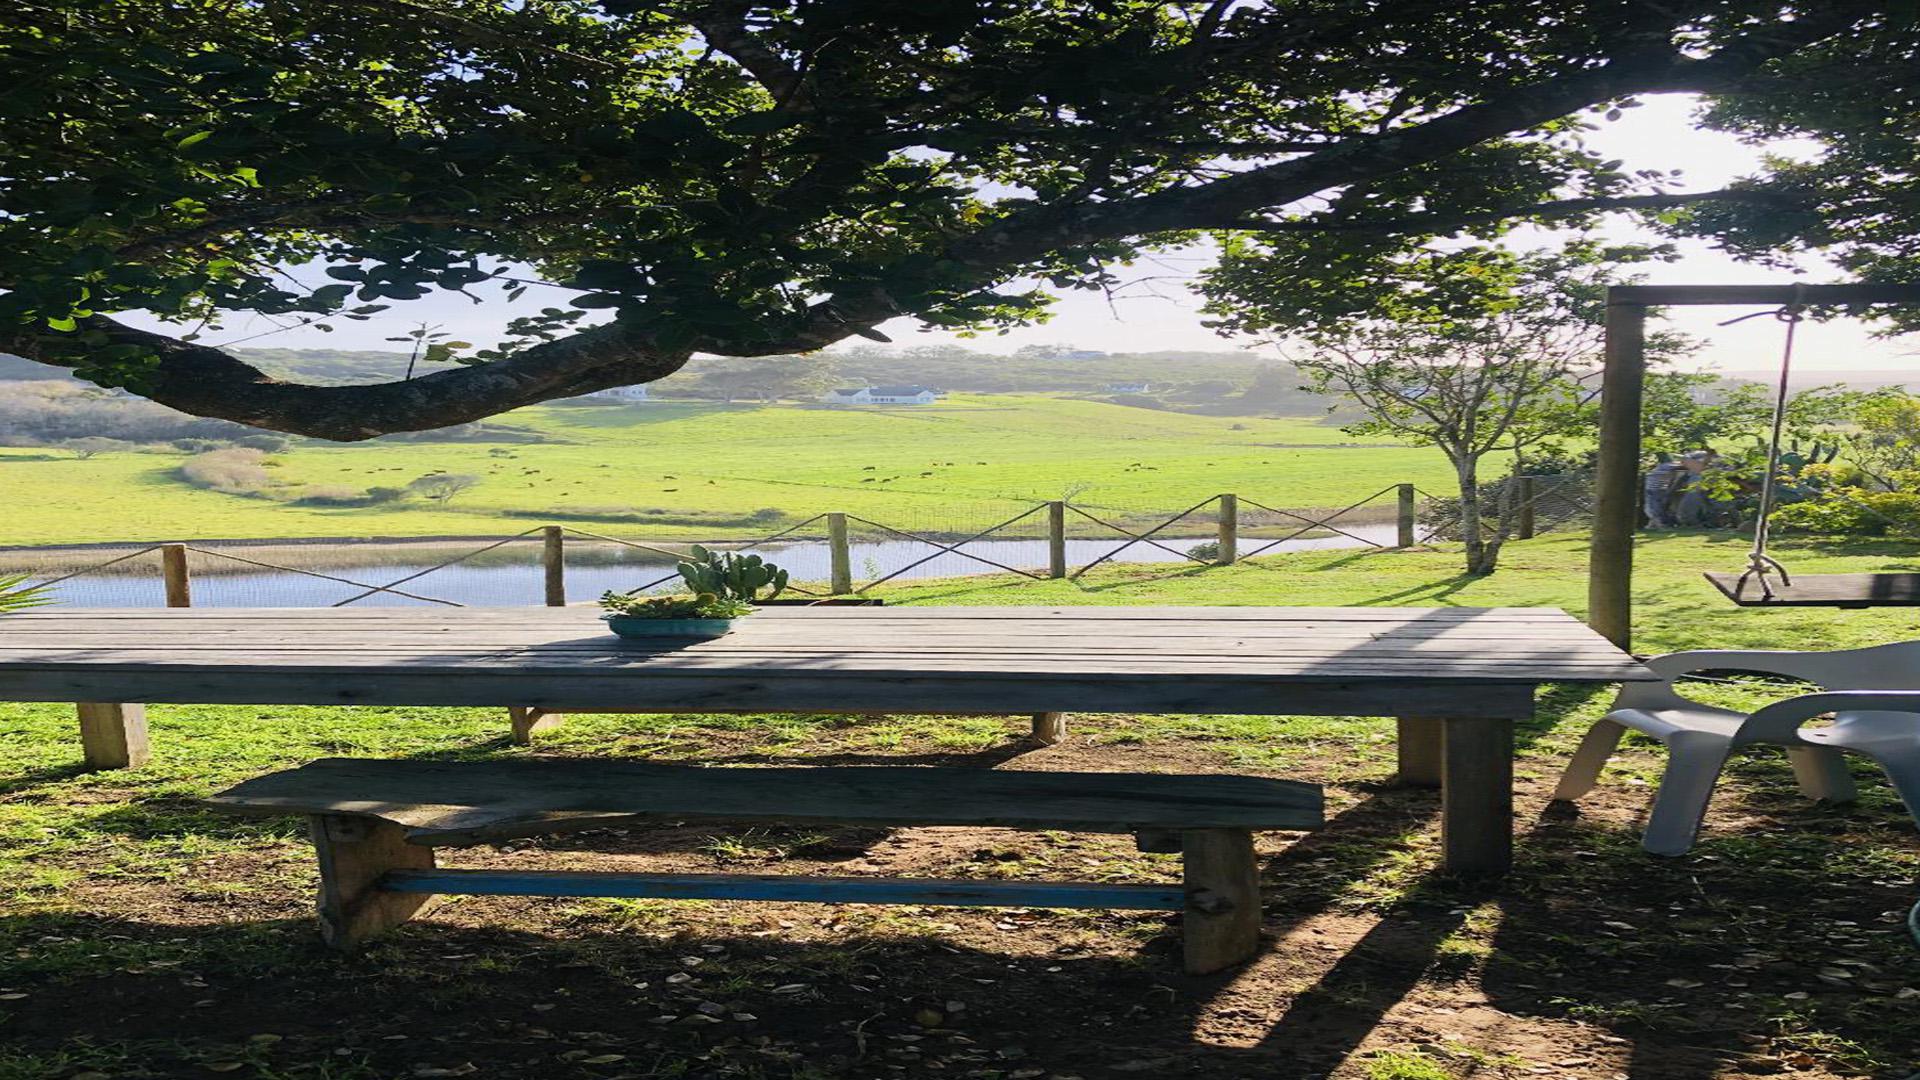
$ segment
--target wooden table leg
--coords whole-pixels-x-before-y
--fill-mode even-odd
[[[150,759],[147,723],[143,704],[82,702],[76,705],[85,764],[89,769],[100,770],[139,767]]]
[[[1502,874],[1511,867],[1513,836],[1513,720],[1503,718],[1449,718],[1442,721],[1443,741],[1442,803],[1443,870],[1457,874]]]
[[[1401,717],[1396,719],[1397,731],[1397,765],[1396,782],[1402,786],[1433,788],[1441,787],[1442,776],[1442,722],[1427,718]]]

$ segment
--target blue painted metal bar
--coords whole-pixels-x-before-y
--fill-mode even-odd
[[[388,872],[379,887],[394,892],[477,895],[757,900],[848,903],[1179,910],[1185,907],[1184,889],[1179,884],[1165,885],[749,875],[715,875],[438,869]]]

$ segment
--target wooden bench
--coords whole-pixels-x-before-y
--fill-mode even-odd
[[[472,762],[327,759],[249,780],[208,800],[229,813],[307,814],[320,865],[319,920],[324,941],[345,950],[406,921],[441,894],[641,897],[995,906],[1184,910],[1184,966],[1197,975],[1241,963],[1257,951],[1261,912],[1251,830],[1311,830],[1323,824],[1323,794],[1317,785],[1245,776],[1043,772],[909,767],[706,768],[596,759],[532,759]],[[720,823],[749,825],[968,826],[1134,834],[1142,850],[1184,853],[1181,885],[438,869],[433,850],[635,823]]]

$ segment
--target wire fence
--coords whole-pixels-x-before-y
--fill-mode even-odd
[[[0,550],[0,573],[25,573],[63,604],[91,607],[315,607],[361,605],[501,606],[556,605],[591,601],[606,592],[672,591],[679,583],[675,566],[692,545],[623,537],[567,524],[540,524],[506,536],[365,541],[212,541]],[[1212,495],[1176,512],[1073,501],[904,504],[885,521],[852,514],[822,513],[757,537],[707,543],[714,550],[757,553],[789,570],[795,597],[861,596],[888,582],[992,573],[1024,580],[1074,579],[1113,563],[1236,564],[1272,553],[1320,548],[1392,549],[1422,542],[1418,492],[1401,483],[1339,508],[1291,508],[1235,494]]]

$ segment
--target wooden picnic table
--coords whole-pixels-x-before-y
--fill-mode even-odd
[[[1445,867],[1458,872],[1503,872],[1511,860],[1513,722],[1531,716],[1540,684],[1649,681],[1653,674],[1564,612],[1546,608],[1066,607],[921,607],[765,608],[720,640],[655,644],[614,638],[587,608],[67,609],[22,612],[0,618],[0,701],[77,701],[89,762],[101,768],[140,763],[147,750],[143,703],[484,706],[518,703],[562,713],[606,710],[918,713],[1123,712],[1397,717],[1401,781],[1442,788]]]

